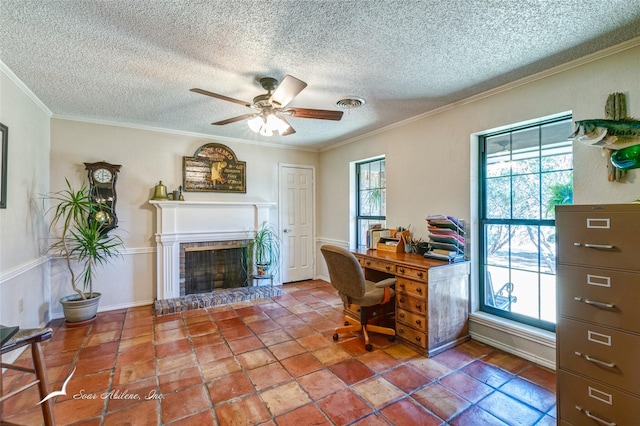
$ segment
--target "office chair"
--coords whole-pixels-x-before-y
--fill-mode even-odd
[[[498,309],[505,310],[510,309],[510,305],[517,302],[517,297],[512,295],[514,288],[514,284],[510,282],[505,283],[498,291],[494,291],[491,274],[488,270],[486,274],[485,293],[485,303]]]
[[[333,336],[333,340],[338,340],[338,333],[353,332],[361,330],[364,336],[366,350],[371,352],[372,346],[369,342],[368,332],[375,332],[388,335],[390,340],[395,340],[395,329],[369,324],[368,312],[367,308],[385,304],[391,301],[395,294],[391,286],[396,283],[396,278],[388,278],[376,283],[365,279],[363,271],[356,257],[349,251],[340,247],[329,245],[322,245],[321,251],[328,268],[331,284],[336,288],[346,308],[351,304],[360,305],[360,322],[345,314],[345,326],[337,327]]]

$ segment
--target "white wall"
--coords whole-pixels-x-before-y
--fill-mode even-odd
[[[49,162],[50,115],[46,108],[37,103],[20,81],[0,61],[0,121],[8,127],[7,209],[0,209],[0,323],[6,325],[18,325],[22,327],[37,327],[49,321],[49,288],[48,265],[44,251],[47,243],[44,239],[46,227],[43,218],[43,208],[41,194],[48,192]],[[21,311],[19,304],[21,300],[23,306]]]
[[[246,161],[247,177],[247,194],[184,192],[185,200],[236,201],[261,201],[277,203],[278,199],[278,163],[302,164],[317,166],[317,153],[274,147],[269,145],[210,139],[200,135],[136,128],[59,118],[53,118],[51,126],[51,190],[60,190],[64,185],[66,176],[74,186],[88,179],[83,162],[105,161],[122,165],[117,182],[117,210],[119,225],[116,233],[122,237],[126,247],[124,259],[119,260],[104,273],[97,276],[96,290],[103,294],[99,309],[104,310],[127,306],[149,304],[155,299],[156,285],[155,225],[156,209],[148,203],[156,184],[162,180],[170,192],[182,184],[182,156],[192,156],[199,147],[208,143],[221,143],[232,149],[240,161]],[[64,271],[54,260],[52,267],[52,295],[54,318],[62,315],[57,299],[71,292]],[[278,222],[277,210],[273,210],[270,221]]]
[[[417,236],[427,236],[425,216],[435,213],[450,214],[470,221],[471,226],[476,225],[475,178],[477,174],[476,145],[470,142],[470,135],[502,126],[572,110],[574,119],[603,118],[606,98],[612,92],[626,93],[629,116],[640,117],[640,46],[640,40],[634,40],[634,47],[591,62],[577,63],[544,74],[442,110],[438,113],[413,120],[354,142],[321,153],[318,177],[318,234],[322,239],[346,243],[349,238],[349,186],[349,163],[381,154],[386,155],[387,175],[387,224],[394,227],[412,225]],[[608,183],[606,161],[599,149],[574,144],[574,177],[575,203],[611,203],[630,202],[640,196],[640,183],[637,170],[630,171],[624,183]],[[550,365],[555,364],[555,353],[547,347],[553,336],[542,336],[543,344],[536,349],[531,349],[529,340],[503,333],[504,326],[477,321],[471,323],[471,331],[496,345],[508,347],[522,355]]]

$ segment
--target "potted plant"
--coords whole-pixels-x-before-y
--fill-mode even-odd
[[[50,231],[57,234],[56,241],[50,245],[49,250],[53,255],[64,258],[70,275],[70,284],[75,293],[60,299],[66,320],[71,323],[91,321],[95,318],[101,294],[93,291],[93,281],[96,266],[107,264],[115,258],[120,256],[123,243],[120,237],[108,234],[105,228],[108,218],[108,209],[98,202],[91,199],[89,191],[84,182],[76,191],[65,178],[67,188],[44,197],[54,203],[49,209],[50,216]],[[75,272],[79,265],[79,273]]]
[[[276,231],[269,227],[267,221],[264,221],[253,237],[249,242],[247,246],[248,259],[250,259],[250,264],[255,270],[257,276],[266,276],[275,275],[278,269],[280,254],[280,240]],[[271,266],[275,265],[275,270],[271,273]]]

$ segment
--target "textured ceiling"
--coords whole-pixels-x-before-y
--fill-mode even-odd
[[[108,1],[22,0],[0,0],[0,59],[57,116],[123,123],[317,149],[362,135],[630,39],[640,36],[640,2],[636,0],[571,0],[281,1],[112,0]],[[267,138],[252,133],[244,121],[213,127],[210,123],[253,111],[247,107],[189,92],[193,86],[246,101],[264,92],[256,79],[267,75],[281,80],[287,73],[309,83],[289,106],[335,110],[337,100],[353,95],[367,100],[363,108],[346,111],[341,121],[289,118],[297,134]]]

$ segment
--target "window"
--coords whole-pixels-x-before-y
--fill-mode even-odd
[[[366,247],[367,230],[374,226],[380,224],[383,228],[386,223],[386,183],[385,158],[377,158],[377,159],[356,163],[356,239],[358,247]]]
[[[481,310],[548,330],[555,331],[555,288],[556,284],[555,239],[555,204],[573,204],[573,169],[572,142],[567,138],[572,132],[572,120],[570,116],[553,119],[480,136],[480,165],[479,246]]]

